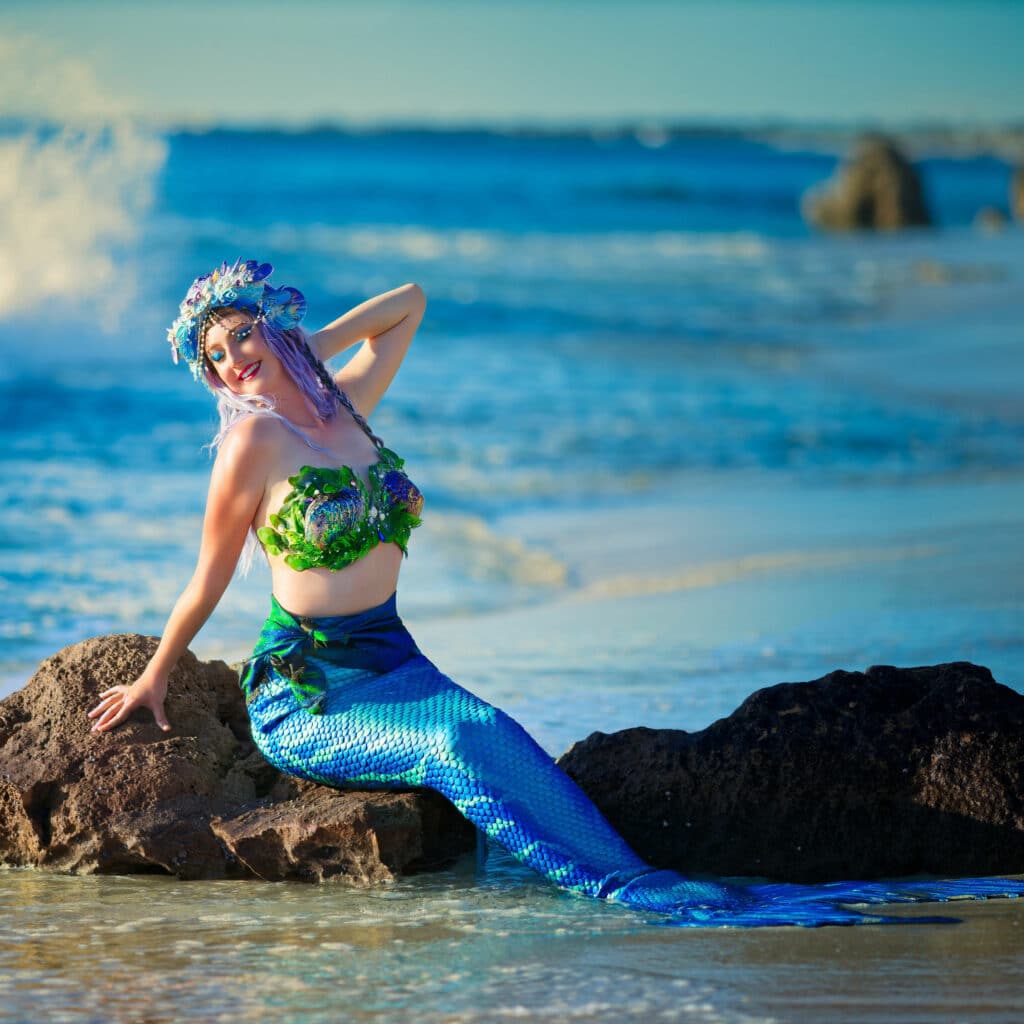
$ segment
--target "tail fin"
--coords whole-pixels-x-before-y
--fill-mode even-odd
[[[1024,897],[1024,882],[1001,878],[984,878],[887,882],[839,882],[813,886],[776,883],[741,886],[714,886],[708,883],[681,882],[669,887],[653,886],[664,878],[668,883],[674,873],[660,872],[640,878],[622,891],[627,901],[639,903],[649,909],[663,909],[671,915],[658,924],[673,927],[718,927],[741,928],[773,926],[819,927],[833,925],[890,924],[958,924],[957,918],[942,916],[895,916],[859,912],[856,905],[901,904]],[[679,900],[670,909],[668,905],[673,897]]]
[[[803,905],[817,903],[849,905],[943,902],[997,898],[1024,898],[1024,881],[1001,878],[970,878],[947,880],[911,880],[871,882],[838,882],[812,886],[781,884],[767,884],[750,886],[751,894],[770,903]]]

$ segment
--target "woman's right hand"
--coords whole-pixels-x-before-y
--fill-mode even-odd
[[[167,681],[144,672],[132,685],[118,684],[102,692],[100,703],[88,713],[88,717],[97,719],[90,731],[104,732],[120,724],[138,707],[149,707],[157,724],[164,732],[171,729],[164,710],[164,701],[167,690]]]

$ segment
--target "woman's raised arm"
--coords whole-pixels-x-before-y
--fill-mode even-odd
[[[171,613],[158,648],[141,676],[131,685],[118,684],[102,692],[101,702],[87,714],[89,718],[97,718],[92,731],[106,731],[118,725],[139,707],[149,707],[158,725],[165,730],[170,729],[163,706],[171,670],[215,608],[229,583],[246,537],[263,497],[266,482],[265,461],[260,457],[261,439],[271,425],[264,417],[255,416],[240,421],[230,432],[220,447],[212,472],[197,567]]]
[[[362,416],[368,417],[383,396],[398,370],[425,312],[427,298],[418,284],[407,284],[366,301],[311,336],[308,341],[314,352],[324,361],[364,338],[366,342],[337,375],[338,384],[349,396]]]

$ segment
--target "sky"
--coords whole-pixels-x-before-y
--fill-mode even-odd
[[[314,122],[546,123],[561,124],[622,121],[881,123],[903,124],[920,120],[993,124],[1024,121],[1024,0],[516,0],[326,0],[133,2],[0,0],[0,111],[11,113],[131,113],[160,121],[303,124]]]

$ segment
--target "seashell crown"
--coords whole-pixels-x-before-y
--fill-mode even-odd
[[[253,315],[256,321],[264,321],[284,330],[298,326],[306,312],[306,302],[301,292],[292,287],[274,288],[265,282],[274,269],[271,264],[239,259],[233,264],[223,263],[219,268],[194,280],[179,308],[179,315],[168,331],[168,339],[172,347],[172,357],[175,363],[184,358],[196,380],[202,379],[203,353],[200,349],[203,321],[213,308],[230,307]]]

